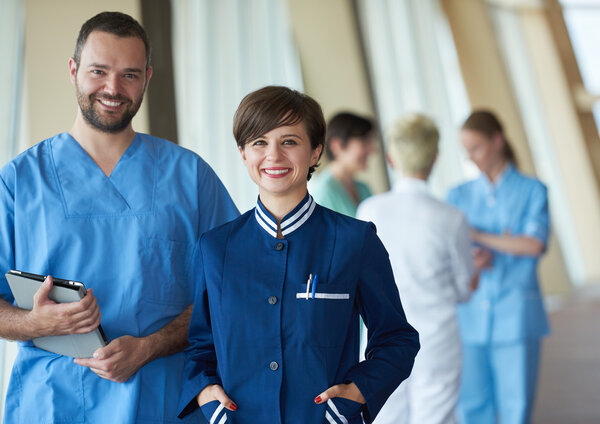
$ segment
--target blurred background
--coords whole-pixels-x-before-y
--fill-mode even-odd
[[[522,171],[538,177],[548,186],[553,234],[548,251],[541,264],[541,281],[554,329],[544,344],[540,382],[534,418],[535,423],[600,423],[600,283],[600,134],[600,0],[102,0],[0,0],[0,161],[1,165],[32,145],[72,126],[77,106],[67,67],[81,23],[102,10],[118,10],[132,15],[144,25],[151,39],[154,74],[144,104],[134,121],[134,129],[169,139],[200,154],[216,170],[242,212],[252,207],[258,194],[241,161],[231,131],[233,113],[244,94],[268,84],[285,85],[308,93],[322,105],[326,118],[344,109],[376,118],[379,126],[378,150],[360,178],[375,192],[386,191],[394,178],[384,161],[385,130],[395,118],[409,112],[422,112],[434,118],[441,131],[440,154],[430,182],[432,191],[442,199],[449,188],[478,174],[477,168],[467,159],[458,139],[459,127],[473,108],[484,107],[493,110],[503,122]],[[3,398],[16,348],[14,344],[0,342],[0,386]]]

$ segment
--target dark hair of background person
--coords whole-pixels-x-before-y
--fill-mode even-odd
[[[284,126],[292,126],[300,123],[304,124],[305,129],[310,141],[312,150],[325,145],[325,121],[321,107],[314,99],[307,95],[283,86],[266,86],[247,95],[243,98],[234,115],[233,134],[239,148],[243,149],[247,143],[265,134],[274,129]],[[307,179],[309,181],[319,162],[309,168]]]
[[[146,52],[146,71],[150,67],[151,49],[148,37],[144,29],[135,19],[128,15],[120,12],[101,12],[88,20],[82,25],[77,39],[73,58],[79,67],[81,52],[90,34],[94,31],[102,31],[120,37],[138,37],[143,41]]]
[[[329,161],[335,160],[335,156],[330,148],[330,142],[332,138],[340,138],[343,148],[347,146],[350,139],[355,138],[367,141],[367,137],[372,134],[374,127],[374,123],[370,119],[348,112],[342,112],[333,116],[329,121],[327,125],[327,133],[326,154]]]
[[[506,161],[511,163],[517,167],[517,162],[515,154],[510,144],[504,134],[502,125],[498,118],[491,112],[486,110],[476,110],[468,117],[462,126],[462,129],[467,129],[483,133],[485,135],[490,139],[498,133],[502,136],[504,143],[503,152],[503,156]]]

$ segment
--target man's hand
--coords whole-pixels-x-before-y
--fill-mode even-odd
[[[56,303],[48,297],[53,285],[53,279],[49,275],[42,284],[34,296],[33,301],[33,309],[28,313],[27,318],[28,327],[33,338],[46,336],[89,333],[98,327],[100,323],[100,311],[95,297],[94,297],[92,289],[87,290],[85,297],[78,302],[66,303]]]
[[[94,353],[93,358],[77,358],[73,361],[79,365],[88,367],[99,376],[105,379],[121,383],[126,381],[148,362],[151,356],[148,346],[145,339],[127,335],[115,339],[106,346],[99,349]]]
[[[346,384],[340,384],[332,386],[322,393],[315,398],[315,403],[319,404],[326,403],[328,399],[335,398],[343,398],[348,399],[361,404],[365,404],[366,402],[362,394],[354,382]]]

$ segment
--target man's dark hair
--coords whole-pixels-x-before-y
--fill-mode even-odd
[[[139,38],[143,41],[146,52],[146,70],[150,67],[151,50],[147,34],[143,28],[135,19],[128,15],[120,12],[101,12],[88,20],[82,25],[77,39],[73,58],[79,67],[81,52],[90,34],[94,31],[102,31],[120,37],[135,37]]]
[[[373,133],[374,129],[374,123],[370,119],[348,112],[341,112],[332,117],[327,124],[326,147],[326,153],[328,160],[332,161],[335,160],[335,156],[330,148],[330,141],[334,138],[339,138],[343,147],[347,146],[350,139],[356,138],[361,140],[368,141],[367,137]]]

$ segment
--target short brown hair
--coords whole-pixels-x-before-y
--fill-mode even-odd
[[[340,138],[342,147],[345,148],[351,139],[356,138],[362,141],[367,141],[369,136],[374,132],[374,122],[368,118],[349,112],[340,112],[331,118],[327,124],[326,149],[326,154],[329,161],[335,160],[335,156],[330,147],[330,141],[334,138]]]
[[[299,123],[303,123],[313,150],[325,144],[325,120],[320,106],[312,97],[289,88],[281,86],[266,86],[247,95],[243,98],[234,115],[233,134],[239,148],[243,149],[247,143],[259,137],[276,128],[295,125]],[[309,181],[319,162],[309,168],[307,179]]]
[[[90,34],[94,31],[99,31],[108,33],[122,38],[129,37],[137,37],[144,43],[146,56],[146,70],[150,67],[151,49],[148,37],[145,31],[138,21],[126,14],[119,12],[101,12],[88,20],[83,24],[78,35],[73,56],[75,62],[79,67],[81,52]]]

